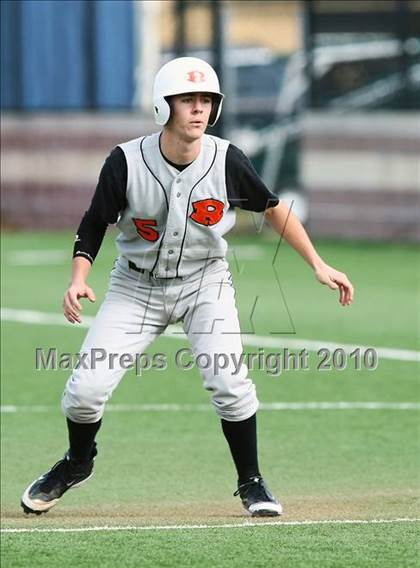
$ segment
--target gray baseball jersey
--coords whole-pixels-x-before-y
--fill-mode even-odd
[[[159,133],[150,136],[136,139],[120,145],[124,152],[127,164],[127,206],[116,224],[121,232],[117,239],[119,253],[137,265],[150,271],[157,277],[173,278],[192,274],[202,267],[204,261],[209,258],[225,258],[228,243],[222,237],[233,227],[235,220],[235,212],[230,206],[227,196],[224,171],[228,141],[209,135],[203,135],[199,156],[181,172],[166,162],[159,149]]]

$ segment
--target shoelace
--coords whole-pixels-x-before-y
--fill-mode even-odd
[[[247,493],[251,488],[255,488],[258,492],[258,497],[261,497],[261,500],[267,500],[268,498],[267,492],[266,492],[263,480],[261,477],[254,477],[245,483],[240,485],[233,495],[236,496],[240,495],[242,491],[243,492]]]
[[[41,486],[44,491],[48,492],[53,488],[57,481],[61,481],[67,485],[76,477],[81,474],[85,473],[87,468],[91,468],[91,461],[88,466],[86,463],[79,463],[68,459],[68,451],[63,459],[59,460],[45,475],[45,479],[42,481]],[[97,454],[97,449],[96,442],[94,442],[91,455],[91,460],[93,461]]]
[[[66,455],[63,459],[57,462],[46,475],[46,479],[42,484],[43,490],[47,492],[53,488],[57,481],[61,481],[68,485],[76,477],[86,471],[87,464],[78,464],[68,459]]]
[[[46,475],[45,479],[42,483],[42,489],[47,492],[52,489],[55,484],[57,480],[61,480],[65,483],[66,471],[66,466],[68,462],[66,458],[58,461],[49,471]]]

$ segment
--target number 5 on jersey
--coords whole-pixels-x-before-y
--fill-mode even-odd
[[[155,242],[159,237],[159,233],[155,229],[151,228],[157,225],[156,220],[152,219],[143,219],[133,218],[133,221],[137,230],[138,235],[150,242]]]

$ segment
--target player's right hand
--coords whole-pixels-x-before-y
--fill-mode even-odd
[[[82,298],[88,298],[91,302],[95,302],[96,298],[94,292],[85,282],[81,283],[72,283],[64,294],[63,303],[63,313],[67,320],[72,323],[81,323],[80,311],[82,310],[82,304],[78,301]]]

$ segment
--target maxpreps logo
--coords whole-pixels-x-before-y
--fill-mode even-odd
[[[205,75],[202,71],[196,70],[192,70],[187,73],[187,80],[191,82],[196,83],[204,82],[205,80]]]

